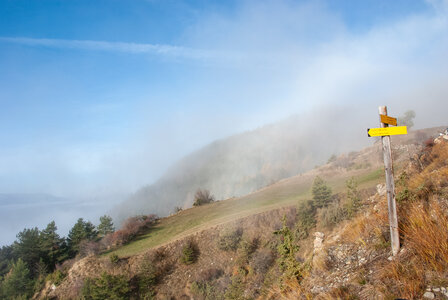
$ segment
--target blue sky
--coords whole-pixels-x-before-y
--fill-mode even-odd
[[[420,106],[398,101],[403,96],[431,95],[434,104],[443,104],[447,46],[447,2],[442,0],[352,1],[210,1],[106,0],[46,1],[0,0],[0,193],[48,193],[64,197],[105,197],[111,194],[125,194],[157,179],[171,163],[192,151],[214,140],[280,120],[292,114],[318,110],[320,106],[346,105],[375,110],[379,98],[389,101],[399,111]],[[420,126],[439,125],[441,118],[426,118],[423,111]]]

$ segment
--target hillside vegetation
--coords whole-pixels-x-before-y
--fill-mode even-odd
[[[81,295],[95,299],[112,282],[123,289],[113,292],[124,299],[257,299],[338,298],[369,299],[376,297],[385,299],[393,297],[420,298],[426,292],[438,296],[447,283],[444,273],[448,240],[444,232],[448,225],[445,214],[448,158],[448,146],[444,143],[434,146],[430,142],[422,153],[410,135],[407,139],[394,139],[394,155],[396,164],[397,194],[403,248],[398,257],[390,261],[390,252],[386,202],[383,187],[377,183],[383,181],[379,145],[375,145],[360,152],[338,157],[327,164],[304,174],[280,181],[257,192],[238,199],[231,199],[193,208],[160,220],[158,224],[132,242],[102,256],[90,256],[70,262],[59,268],[64,280],[47,282],[43,291],[37,297],[75,298]],[[316,176],[322,177],[333,191],[331,200],[318,207],[312,202],[311,187]]]
[[[115,251],[117,255],[126,256],[133,255],[152,247],[157,246],[190,234],[202,229],[260,212],[271,210],[276,208],[294,205],[311,197],[310,186],[317,175],[324,177],[336,193],[343,191],[345,187],[345,181],[352,177],[356,177],[360,188],[372,187],[384,180],[383,164],[380,143],[376,144],[359,152],[353,152],[336,157],[326,164],[305,173],[282,180],[258,191],[239,198],[233,198],[208,205],[185,210],[171,216],[161,219],[155,227],[136,241]],[[399,137],[394,139],[394,156],[397,168],[412,155],[418,151],[423,139],[431,133],[437,132],[438,128],[413,132],[406,137]]]
[[[172,166],[159,180],[154,183],[143,187],[115,209],[113,214],[115,220],[123,220],[130,216],[138,214],[156,214],[160,216],[166,216],[174,212],[175,207],[187,208],[192,206],[195,192],[199,188],[209,190],[219,200],[243,196],[258,190],[277,181],[309,171],[317,165],[322,165],[333,155],[362,148],[369,143],[367,137],[356,139],[353,130],[359,135],[359,129],[349,128],[340,129],[338,125],[330,126],[316,121],[313,117],[295,116],[283,121],[269,125],[247,132],[216,141],[209,145],[187,156]],[[335,111],[330,113],[321,112],[319,118],[330,120],[339,112]],[[313,130],[304,130],[309,124],[313,124]],[[337,142],[333,139],[337,136]]]

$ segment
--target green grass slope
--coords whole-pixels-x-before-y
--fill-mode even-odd
[[[285,206],[297,205],[298,202],[311,198],[310,188],[313,180],[317,172],[312,172],[309,174],[301,175],[285,180],[246,196],[239,198],[235,198],[185,210],[171,216],[161,219],[158,224],[147,233],[141,236],[136,240],[112,252],[120,256],[131,256],[142,252],[150,248],[158,246],[212,226],[224,223],[253,214]],[[345,181],[352,176],[356,176],[361,188],[374,186],[383,180],[383,169],[369,169],[355,172],[349,172],[330,177],[325,177],[328,183],[332,188],[335,193],[342,192],[345,188]]]
[[[285,179],[242,197],[229,199],[198,207],[191,208],[161,219],[153,228],[130,243],[112,251],[119,256],[131,256],[147,250],[176,240],[207,228],[258,213],[282,207],[296,205],[301,201],[311,198],[311,186],[316,175],[324,178],[335,193],[345,192],[345,183],[350,177],[355,177],[360,189],[372,187],[384,182],[384,171],[380,143],[375,143],[374,145],[358,152],[341,155],[334,161],[302,174]],[[431,128],[423,130],[416,130],[405,136],[393,137],[392,142],[394,165],[396,171],[403,167],[403,163],[408,162],[410,157],[415,154],[425,138],[438,132],[439,128]]]

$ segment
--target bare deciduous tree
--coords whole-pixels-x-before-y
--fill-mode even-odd
[[[195,194],[195,196],[193,206],[198,206],[210,203],[214,201],[215,200],[213,195],[211,195],[210,191],[206,189],[198,189]]]

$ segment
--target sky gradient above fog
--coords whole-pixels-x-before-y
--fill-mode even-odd
[[[232,1],[92,0],[64,1],[2,0],[0,4],[0,193],[48,193],[63,197],[99,198],[130,193],[142,185],[153,182],[176,160],[211,141],[286,118],[290,115],[318,111],[320,107],[347,106],[365,116],[358,122],[363,139],[367,128],[377,123],[376,106],[386,104],[398,114],[408,109],[417,110],[417,127],[444,125],[447,112],[434,107],[448,108],[447,99],[448,1],[399,0],[339,1]]]

